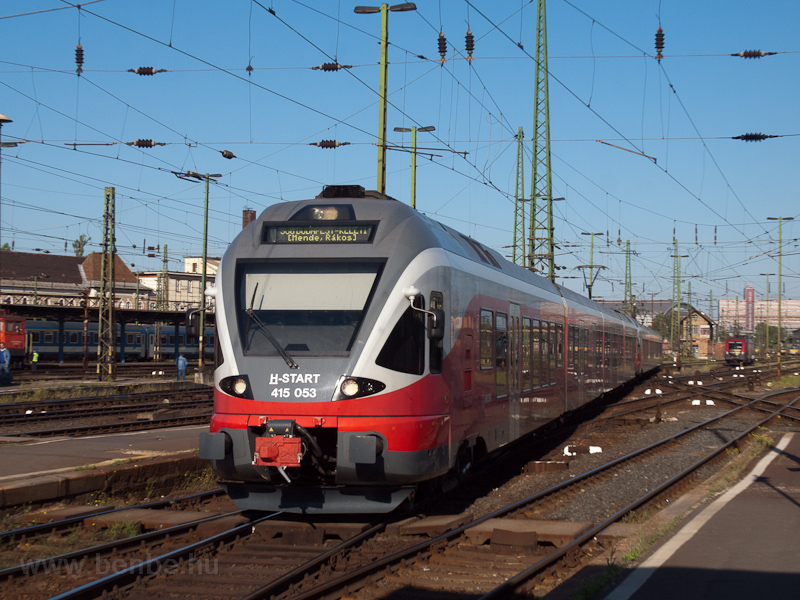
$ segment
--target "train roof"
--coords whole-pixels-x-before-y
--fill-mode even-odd
[[[507,274],[530,285],[564,298],[570,303],[583,306],[585,310],[605,315],[607,319],[620,320],[636,328],[643,327],[632,318],[610,308],[605,307],[573,291],[554,284],[546,277],[509,261],[497,252],[471,237],[425,215],[402,202],[378,192],[365,190],[360,186],[328,186],[314,199],[280,203],[269,207],[250,225],[253,244],[259,244],[265,227],[272,223],[282,223],[294,221],[307,224],[311,214],[323,221],[339,221],[343,224],[366,223],[379,223],[374,232],[373,242],[376,246],[390,236],[399,234],[402,241],[392,251],[407,253],[410,258],[429,248],[440,248],[484,266]],[[337,209],[326,212],[326,208]]]

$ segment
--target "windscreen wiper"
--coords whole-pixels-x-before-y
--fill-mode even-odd
[[[258,317],[255,313],[253,309],[254,302],[258,286],[257,282],[252,297],[250,307],[246,311],[248,318],[248,323],[245,331],[249,332],[251,322],[255,322],[289,367],[293,369],[298,369],[299,365],[294,360],[281,346],[268,329]],[[246,350],[249,350],[250,340],[248,340]]]

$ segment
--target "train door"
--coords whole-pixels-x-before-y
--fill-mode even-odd
[[[586,370],[586,353],[587,335],[588,331],[585,326],[583,321],[580,321],[574,332],[575,340],[575,347],[574,351],[575,357],[575,368],[577,384],[577,403],[581,405],[586,402],[586,391],[585,384],[587,375]]]
[[[520,436],[521,404],[521,375],[522,353],[520,318],[520,306],[515,304],[511,303],[509,313],[509,405],[510,429],[512,440]]]

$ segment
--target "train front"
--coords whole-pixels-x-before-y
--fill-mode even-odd
[[[450,437],[447,395],[441,375],[432,375],[425,357],[430,346],[441,348],[444,326],[443,311],[424,307],[432,289],[441,289],[442,268],[424,256],[438,256],[435,239],[412,210],[395,200],[380,198],[319,198],[271,206],[236,238],[222,260],[216,278],[217,366],[215,373],[215,409],[209,433],[200,435],[200,456],[210,460],[228,493],[240,508],[309,513],[374,513],[391,511],[411,494],[416,483],[446,473],[450,463]]]

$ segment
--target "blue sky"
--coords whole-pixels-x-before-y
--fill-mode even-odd
[[[355,2],[266,0],[249,2],[103,0],[76,8],[57,0],[5,1],[0,6],[0,112],[14,120],[2,127],[3,142],[26,142],[2,151],[1,239],[23,252],[39,248],[62,254],[81,233],[91,237],[89,250],[100,249],[104,186],[115,187],[118,252],[135,269],[159,269],[160,260],[142,256],[142,245],[169,245],[170,268],[180,270],[183,256],[202,252],[204,185],[179,179],[171,172],[221,173],[210,191],[209,254],[219,256],[240,229],[242,208],[262,209],[276,202],[314,197],[324,184],[345,183],[376,187],[380,14],[353,14]],[[547,5],[553,194],[566,199],[555,204],[556,261],[565,286],[583,292],[582,266],[590,262],[590,237],[580,234],[595,231],[593,263],[605,266],[594,288],[594,297],[621,298],[625,269],[624,242],[631,241],[634,290],[641,299],[672,297],[673,233],[679,241],[684,283],[691,281],[694,301],[707,309],[709,296],[735,298],[749,282],[764,294],[766,273],[777,273],[778,226],[766,217],[800,217],[797,207],[800,75],[800,4],[793,0],[763,2],[666,0],[550,0]],[[418,2],[418,11],[389,13],[389,144],[410,148],[410,135],[392,132],[393,127],[435,126],[435,132],[418,134],[417,209],[507,254],[512,240],[518,127],[526,137],[525,190],[529,194],[536,22],[536,1],[474,2]],[[783,279],[787,296],[800,297],[796,222],[783,223]],[[410,192],[410,155],[405,151],[388,151],[387,193],[408,203]],[[655,61],[654,38],[659,23],[665,34],[664,59]],[[474,61],[464,61],[464,37],[469,26],[475,38]],[[310,68],[335,60],[353,68],[332,74]],[[748,61],[729,54],[758,49],[778,54]],[[449,43],[445,64],[438,63],[437,38],[441,30]],[[781,137],[746,143],[731,137],[756,132]],[[76,75],[75,47],[80,42],[84,50],[83,74]],[[350,143],[334,150],[309,145],[322,139]],[[165,145],[142,150],[126,144],[146,138]],[[127,70],[151,66],[167,72],[142,77]],[[226,161],[223,149],[237,156]]]

